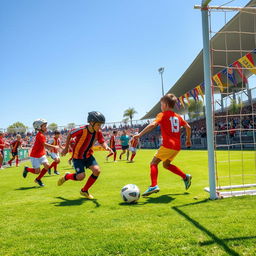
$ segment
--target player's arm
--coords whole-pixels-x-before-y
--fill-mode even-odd
[[[187,147],[191,147],[192,144],[191,139],[191,128],[189,124],[187,122],[184,126],[186,130],[186,145]]]
[[[65,156],[67,153],[70,145],[71,135],[70,133],[69,133],[66,139],[65,147],[64,148],[61,153],[62,156]]]
[[[158,125],[159,124],[155,121],[154,121],[148,125],[138,134],[133,136],[133,138],[138,139],[144,135],[155,129]]]
[[[106,150],[112,153],[114,153],[110,147],[108,146],[106,142],[100,143],[100,145]]]
[[[60,146],[53,145],[46,143],[44,143],[44,147],[49,150],[53,149],[57,149],[58,151],[59,147]]]

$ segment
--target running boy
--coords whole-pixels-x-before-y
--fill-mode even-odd
[[[30,158],[32,165],[33,168],[25,167],[23,173],[23,177],[26,178],[28,173],[29,172],[35,174],[39,174],[35,181],[39,186],[43,187],[44,185],[41,179],[49,169],[49,164],[46,155],[45,148],[50,149],[48,150],[55,149],[59,149],[59,147],[54,145],[47,144],[46,142],[46,138],[44,134],[47,130],[47,121],[43,119],[38,119],[33,122],[33,126],[37,132],[37,133],[34,144],[30,153]],[[41,171],[40,169],[40,165],[43,165],[44,167]]]
[[[122,160],[122,155],[125,154],[126,150],[127,152],[127,161],[129,158],[129,142],[130,138],[127,134],[125,130],[123,130],[123,132],[120,138],[122,150],[122,152],[119,157],[120,160]]]
[[[0,168],[1,170],[4,169],[2,166],[4,158],[4,151],[5,143],[3,138],[4,134],[1,130],[0,133]]]
[[[105,119],[104,115],[97,111],[89,112],[87,122],[88,120],[89,125],[86,125],[77,129],[72,130],[69,134],[67,138],[65,147],[62,152],[62,155],[65,155],[68,151],[70,140],[72,137],[76,137],[76,143],[73,152],[73,164],[75,169],[75,173],[66,173],[66,175],[62,177],[58,180],[58,187],[68,180],[80,181],[85,178],[85,168],[89,168],[92,172],[91,176],[88,179],[84,187],[81,189],[80,194],[85,197],[89,199],[95,198],[89,193],[89,189],[95,182],[100,174],[100,169],[98,164],[96,160],[93,155],[92,147],[96,140],[101,144],[103,148],[113,153],[104,140],[102,133],[100,130],[101,126],[105,123]]]
[[[53,161],[50,166],[48,170],[48,173],[51,174],[51,168],[54,168],[54,174],[59,175],[59,172],[57,170],[57,166],[60,162],[60,157],[57,149],[52,149],[51,148],[50,155],[53,160]],[[57,129],[55,132],[54,130],[54,136],[52,140],[51,140],[49,144],[57,146],[62,149],[60,138],[60,133]]]
[[[16,140],[15,140],[10,144],[12,157],[8,162],[9,165],[12,166],[12,162],[16,157],[16,166],[17,168],[19,163],[18,148],[21,147],[22,142],[21,141],[21,135],[18,134],[16,137]]]
[[[113,134],[110,139],[110,148],[112,149],[113,153],[109,153],[106,158],[106,161],[108,161],[108,157],[112,156],[113,154],[114,156],[114,162],[116,162],[116,150],[115,145],[116,141],[115,141],[116,139],[117,131],[113,131]]]
[[[151,186],[141,195],[147,196],[153,193],[157,193],[161,190],[157,184],[158,172],[158,164],[163,160],[163,167],[168,170],[180,176],[184,181],[186,190],[190,187],[191,183],[192,176],[183,172],[176,166],[171,163],[179,152],[181,147],[180,142],[180,128],[185,126],[186,132],[186,146],[189,147],[191,146],[191,129],[187,122],[179,115],[172,111],[176,103],[177,99],[174,94],[167,94],[161,98],[160,102],[162,112],[157,115],[156,120],[151,123],[146,127],[137,135],[133,136],[136,140],[145,134],[151,131],[159,125],[160,125],[163,140],[162,144],[156,153],[151,162],[150,168],[151,170]]]
[[[139,144],[139,139],[137,139],[133,137],[132,137],[129,143],[130,144],[129,151],[131,151],[132,154],[129,162],[131,163],[135,162],[133,160],[136,154],[137,148]],[[136,135],[139,133],[137,132],[134,134]]]

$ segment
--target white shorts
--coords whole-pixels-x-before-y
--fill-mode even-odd
[[[40,168],[40,165],[46,163],[48,164],[48,161],[46,155],[43,156],[39,158],[30,157],[31,162],[34,169],[36,169]]]
[[[50,155],[53,160],[58,159],[60,158],[59,153],[57,153],[51,152]]]
[[[128,149],[132,152],[136,152],[137,150],[137,148],[131,147]]]

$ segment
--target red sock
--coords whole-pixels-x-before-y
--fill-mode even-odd
[[[133,153],[131,157],[131,161],[130,159],[131,162],[134,158],[136,154],[137,153]]]
[[[9,160],[8,163],[11,167],[12,164],[12,160]]]
[[[65,180],[76,180],[76,173],[69,173],[71,174],[66,174],[65,176]]]
[[[54,166],[55,162],[54,160],[49,167],[50,170],[53,166]]]
[[[178,175],[184,179],[186,178],[186,174],[181,171],[177,166],[170,164],[168,168],[168,170],[169,170],[174,173]]]
[[[98,177],[99,176],[95,176],[92,174],[87,181],[85,185],[82,189],[82,191],[88,191],[90,187],[94,184]]]
[[[18,166],[19,162],[19,158],[17,156],[16,161],[16,166]]]
[[[116,161],[116,152],[114,152],[114,161]]]
[[[34,173],[35,175],[35,170],[36,169],[27,167],[26,170],[31,173]]]
[[[109,153],[111,154],[107,155],[107,158],[113,155],[113,153]]]
[[[44,176],[47,171],[47,169],[43,168],[40,173],[38,177],[35,179],[39,180]]]
[[[153,187],[157,185],[158,171],[158,166],[156,164],[152,164],[150,165],[151,171],[151,187]]]

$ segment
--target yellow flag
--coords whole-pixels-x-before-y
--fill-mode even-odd
[[[183,108],[185,108],[184,101],[183,100],[183,96],[182,96],[180,97],[179,98],[181,105],[182,103]]]
[[[256,74],[256,69],[254,64],[247,56],[246,54],[245,56],[244,56],[238,60],[241,64],[243,66],[247,69],[251,71],[253,74]]]
[[[220,76],[221,75],[217,74],[213,76],[213,79],[216,83],[219,88],[220,88],[220,89],[222,93],[224,89],[222,88],[224,87],[222,82],[220,78]]]

